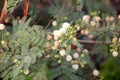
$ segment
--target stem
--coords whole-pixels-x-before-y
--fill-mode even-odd
[[[3,31],[2,32],[2,42],[4,40]]]

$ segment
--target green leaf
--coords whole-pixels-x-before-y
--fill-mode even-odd
[[[47,72],[48,74],[48,80],[54,80],[54,79],[62,74],[61,67],[60,66],[52,69],[51,69]]]
[[[70,80],[83,80],[81,79],[83,78],[79,79],[80,77],[80,75],[78,79],[78,76],[74,75],[76,74],[71,73],[67,73],[65,74],[69,79]]]

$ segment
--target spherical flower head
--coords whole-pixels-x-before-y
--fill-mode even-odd
[[[110,20],[111,22],[115,20],[116,19],[112,16],[111,18],[110,16]]]
[[[18,62],[18,59],[14,59],[13,62],[16,63]]]
[[[108,15],[105,20],[108,22],[110,21],[110,17]]]
[[[59,30],[55,30],[54,32],[53,30],[53,35],[56,36],[60,37],[62,35],[60,31]]]
[[[91,34],[89,34],[88,37],[89,39],[93,39],[94,36]]]
[[[55,19],[52,23],[53,26],[57,26],[57,21]]]
[[[49,33],[47,36],[47,40],[51,40],[52,38],[52,37]]]
[[[66,61],[68,61],[68,62],[72,60],[72,56],[71,55],[67,55],[66,57]]]
[[[97,22],[101,20],[102,19],[98,16],[94,16],[93,19],[93,20],[97,21]]]
[[[94,76],[98,76],[99,74],[99,72],[96,68],[94,71],[93,69],[93,74]]]
[[[73,56],[75,59],[79,58],[79,54],[78,53],[74,53]]]
[[[118,19],[120,19],[120,13],[118,16]]]
[[[0,24],[0,30],[4,30],[5,29],[5,25],[4,24]]]
[[[91,21],[90,24],[91,26],[95,26],[96,24],[96,22],[95,21]]]
[[[116,51],[115,51],[112,53],[113,57],[117,57],[118,56],[118,52]]]
[[[79,67],[79,65],[77,64],[73,64],[72,67],[73,69],[77,70]]]
[[[88,50],[86,49],[82,50],[86,53],[88,53]]]
[[[84,35],[85,34],[85,30],[81,30],[81,34]]]
[[[55,41],[54,44],[57,48],[60,43],[59,42],[59,41]]]
[[[29,69],[25,70],[24,69],[24,74],[26,74],[26,75],[30,73]]]
[[[4,46],[8,45],[7,44],[7,42],[3,40],[2,39],[1,44]]]
[[[70,25],[68,22],[64,22],[62,25],[62,29],[63,28],[67,29]]]
[[[77,48],[77,50],[76,48],[77,52],[81,52],[81,48]]]
[[[62,51],[61,49],[59,53],[62,57],[63,56],[67,53],[66,52],[63,48]]]
[[[65,34],[66,33],[66,29],[65,28],[61,28],[58,30],[62,33],[60,34]]]
[[[88,23],[90,19],[90,16],[88,15],[84,15],[83,18],[82,18],[85,23]]]
[[[58,36],[54,36],[54,40],[58,40],[60,38]]]
[[[118,40],[115,36],[112,40],[113,43],[117,42]]]
[[[84,33],[86,35],[88,35],[90,32],[87,28]]]

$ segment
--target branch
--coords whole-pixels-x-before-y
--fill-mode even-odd
[[[76,40],[80,43],[84,43],[91,44],[114,44],[111,42],[105,42],[99,41],[95,41],[83,40]],[[120,42],[116,43],[119,44],[120,44]]]
[[[4,1],[4,5],[0,16],[0,22],[1,24],[4,20],[6,16],[7,12],[7,7],[8,1],[6,0]]]

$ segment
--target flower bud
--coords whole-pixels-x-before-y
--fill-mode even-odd
[[[93,19],[93,20],[97,21],[97,22],[101,20],[102,19],[98,16],[94,16]]]
[[[91,34],[89,34],[88,37],[89,39],[93,39],[91,38],[95,37]]]
[[[89,30],[87,28],[84,33],[86,35],[90,34],[89,33]]]
[[[118,56],[118,52],[116,51],[115,51],[112,53],[113,57],[117,57]]]
[[[52,23],[53,26],[57,26],[57,21],[55,19]]]
[[[95,21],[91,21],[90,24],[91,26],[95,26],[96,24],[96,22]]]
[[[83,18],[82,18],[85,23],[88,23],[90,19],[90,16],[88,15],[84,15]]]
[[[72,56],[71,55],[67,55],[66,57],[66,61],[68,61],[68,62],[72,60]]]
[[[62,57],[63,56],[67,53],[66,52],[63,48],[62,51],[61,49],[59,53]]]
[[[5,29],[5,25],[4,24],[0,24],[0,30],[4,30]]]
[[[81,49],[79,48],[75,49],[78,51],[76,52],[81,52]]]
[[[78,53],[74,53],[73,56],[76,60],[79,56],[79,54]]]
[[[98,76],[99,74],[99,72],[96,68],[94,71],[93,69],[93,74],[94,76]]]
[[[111,22],[115,20],[115,18],[114,17],[110,17],[110,20]]]
[[[4,46],[8,45],[7,44],[7,42],[3,40],[2,39],[1,44]]]
[[[47,40],[51,40],[52,38],[52,36],[51,35],[47,35]]]
[[[77,64],[73,64],[72,67],[73,69],[77,70],[79,67],[79,65]]]
[[[81,30],[81,34],[84,35],[85,34],[85,30]]]
[[[109,22],[110,21],[110,17],[108,15],[105,20],[107,21],[105,22]]]
[[[26,74],[26,75],[30,73],[29,69],[25,70],[24,69],[24,74]]]

